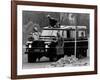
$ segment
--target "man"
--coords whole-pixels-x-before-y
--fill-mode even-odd
[[[56,46],[58,58],[59,60],[62,56],[63,58],[64,52],[63,48],[64,46],[64,41],[63,36],[60,35],[60,31],[58,31],[57,34],[57,46]]]
[[[35,28],[34,26],[33,31],[33,35],[34,41],[39,40],[40,33],[39,32],[36,26]]]
[[[49,23],[50,27],[55,28],[57,24],[57,20],[49,15],[47,15],[48,20],[49,18]]]

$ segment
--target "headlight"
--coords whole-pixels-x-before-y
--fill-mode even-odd
[[[29,48],[32,48],[31,44],[30,46],[29,44]]]

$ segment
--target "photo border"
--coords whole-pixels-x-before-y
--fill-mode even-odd
[[[24,1],[11,1],[11,78],[14,79],[18,79],[33,78],[37,78],[48,77],[52,77],[67,76],[80,75],[84,75],[97,74],[97,6],[95,5],[86,5],[76,4],[72,4],[56,3],[40,2]],[[17,75],[17,5],[29,5],[33,6],[31,5],[38,6],[43,6],[52,7],[56,7],[71,8],[75,8],[90,9],[94,9],[94,28],[95,26],[94,31],[94,71],[74,72],[59,73],[55,73],[41,74],[36,74],[32,75],[34,74],[29,75],[25,74],[27,75]]]

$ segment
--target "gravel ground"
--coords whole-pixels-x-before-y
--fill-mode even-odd
[[[23,65],[23,69],[29,69],[40,68],[44,68],[50,64],[54,63],[52,62],[40,62],[36,63],[26,63]]]
[[[38,68],[44,68],[57,67],[67,67],[74,66],[72,67],[79,66],[85,66],[89,65],[89,57],[81,59],[77,59],[72,57],[68,59],[67,57],[65,61],[64,58],[59,59],[57,62],[50,62],[48,58],[46,57],[42,57],[39,62],[38,59],[36,63],[32,63],[24,62],[23,65],[23,69],[27,69]]]
[[[88,66],[90,64],[89,61],[89,57],[84,58],[80,59],[76,58],[73,54],[71,57],[65,56],[60,59],[56,62],[50,64],[46,67],[69,67],[82,66]]]

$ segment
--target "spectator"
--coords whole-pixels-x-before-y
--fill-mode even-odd
[[[49,24],[51,28],[56,28],[57,22],[57,20],[49,15],[47,15],[47,17],[49,20]]]

